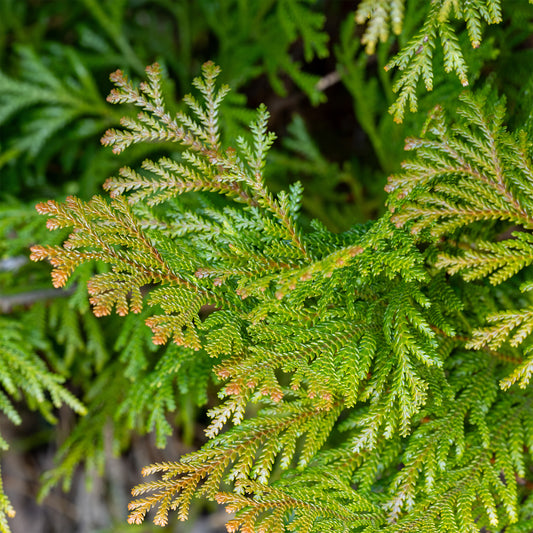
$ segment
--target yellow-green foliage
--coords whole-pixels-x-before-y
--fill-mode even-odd
[[[67,0],[44,4],[36,15],[22,2],[0,2],[0,112],[1,138],[0,275],[0,324],[0,411],[17,425],[22,402],[54,423],[54,409],[65,403],[81,415],[57,454],[55,467],[45,473],[41,497],[59,482],[67,490],[78,464],[102,474],[109,453],[127,450],[133,435],[152,432],[160,448],[177,429],[184,443],[193,445],[199,410],[208,407],[207,443],[195,452],[144,468],[150,479],[134,488],[129,522],[185,520],[195,499],[211,499],[228,507],[228,532],[483,532],[530,533],[533,529],[532,301],[533,219],[531,7],[526,0],[365,0],[353,3],[304,0],[154,0],[150,2],[87,0],[76,4],[76,15],[55,16]],[[330,94],[348,107],[335,111],[349,122],[331,125],[320,108],[292,117],[285,138],[275,145],[267,106],[247,110],[245,100],[268,85],[275,91],[272,110],[278,126],[286,106],[320,105]],[[223,67],[206,62],[191,94],[175,101],[208,53]],[[0,483],[0,531],[9,532],[8,517],[14,513]],[[343,162],[323,148],[340,140],[350,153]],[[51,263],[54,289],[49,287],[48,266],[24,260],[30,244],[33,260]],[[116,87],[104,101],[105,73],[118,67],[110,78]],[[65,41],[50,43],[44,36],[64,33]],[[106,130],[103,149],[92,141]],[[91,197],[110,172],[102,194]]]
[[[437,0],[430,2],[410,2],[410,9],[420,9],[424,17],[421,27],[388,63],[386,69],[397,68],[401,73],[393,87],[394,92],[398,92],[398,98],[390,108],[396,122],[402,122],[407,105],[412,112],[417,111],[417,87],[419,79],[423,80],[426,90],[431,91],[433,87],[433,59],[437,43],[442,47],[442,56],[443,66],[446,73],[455,72],[463,86],[469,86],[468,68],[453,24],[454,20],[465,21],[469,40],[472,48],[479,48],[482,38],[483,24],[497,24],[502,21],[501,4],[500,0]],[[406,0],[383,1],[365,0],[358,6],[356,17],[358,24],[369,20],[362,39],[368,53],[374,53],[378,41],[386,42],[389,36],[389,27],[396,34],[401,34]]]
[[[439,107],[432,112],[422,137],[407,142],[416,155],[388,183],[390,211],[378,220],[336,236],[318,224],[305,232],[299,221],[300,186],[274,196],[264,183],[265,158],[274,138],[267,130],[268,111],[261,105],[247,138],[237,138],[233,148],[221,145],[218,110],[229,89],[215,84],[219,69],[209,61],[194,84],[201,97],[185,96],[190,113],[170,114],[161,96],[159,66],[147,67],[147,81],[137,87],[116,71],[110,100],[141,107],[138,119],[126,119],[121,130],[108,130],[102,141],[119,152],[135,143],[169,140],[184,147],[179,156],[144,162],[140,170],[126,168],[104,185],[112,198],[96,197],[86,202],[75,198],[38,204],[38,211],[48,216],[48,228],[72,230],[63,245],[33,246],[32,259],[52,262],[54,284],[60,288],[78,266],[95,261],[107,263],[109,271],[93,275],[87,286],[96,315],[142,313],[157,345],[172,341],[178,348],[173,358],[210,357],[204,371],[220,379],[220,404],[211,409],[207,445],[176,460],[146,467],[143,474],[159,476],[134,488],[129,522],[139,524],[153,507],[155,524],[166,525],[173,510],[184,521],[195,496],[215,499],[237,514],[227,525],[229,531],[359,532],[386,531],[456,532],[530,527],[529,504],[522,505],[530,472],[533,431],[529,378],[532,366],[527,341],[533,328],[528,302],[529,237],[533,191],[530,175],[530,144],[527,131],[507,132],[504,127],[505,106],[494,94],[463,94],[455,122],[447,119]]]

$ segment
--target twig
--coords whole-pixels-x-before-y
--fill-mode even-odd
[[[10,313],[16,306],[28,306],[38,301],[47,300],[69,296],[75,291],[76,287],[73,286],[67,289],[41,289],[8,295],[0,295],[0,313],[5,314]]]

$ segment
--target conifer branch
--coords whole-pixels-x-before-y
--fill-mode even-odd
[[[239,493],[219,493],[215,496],[217,502],[226,506],[226,510],[231,513],[236,513],[237,517],[229,521],[226,525],[228,532],[246,531],[253,532],[258,531],[271,532],[296,531],[301,532],[324,531],[326,527],[330,531],[352,531],[354,527],[369,526],[380,522],[381,518],[379,508],[363,498],[354,490],[338,482],[333,475],[318,479],[302,473],[298,478],[276,483],[274,486],[267,486],[251,481],[241,482]],[[288,526],[284,526],[288,521]]]
[[[477,221],[506,220],[518,226],[528,229],[533,228],[533,219],[531,212],[533,197],[528,184],[531,177],[529,156],[523,150],[525,139],[520,132],[516,137],[504,131],[503,123],[505,108],[503,101],[488,104],[486,95],[479,94],[475,96],[465,92],[461,97],[460,120],[451,126],[447,122],[442,109],[436,108],[427,123],[425,136],[420,139],[410,139],[405,147],[416,152],[417,157],[403,165],[403,173],[391,176],[386,189],[391,195],[389,202],[392,211],[396,211],[399,201],[406,198],[398,212],[394,212],[393,221],[400,227],[408,222],[412,232],[417,233],[427,228],[436,237]]]
[[[408,225],[413,233],[428,231],[436,237],[454,233],[458,229],[483,221],[503,221],[520,230],[508,232],[503,240],[493,234],[493,241],[478,238],[470,241],[464,238],[461,242],[447,241],[452,247],[450,252],[439,252],[435,265],[451,274],[460,273],[465,280],[470,281],[487,278],[493,285],[501,284],[529,267],[533,260],[530,231],[533,227],[533,190],[531,186],[531,160],[526,132],[507,133],[503,124],[505,109],[503,101],[492,102],[487,95],[472,95],[464,93],[459,123],[449,125],[440,109],[435,110],[427,124],[425,138],[409,141],[408,148],[416,151],[418,158],[405,164],[403,173],[390,177],[387,189],[391,194],[390,204],[394,222],[399,226]],[[467,347],[479,350],[496,350],[507,341],[513,349],[519,347],[530,336],[533,326],[529,308],[487,314],[489,326],[475,329]],[[517,382],[524,388],[530,381],[532,365],[529,349],[525,351],[526,359],[513,359],[516,366],[511,375],[501,381],[502,387],[507,388]],[[523,291],[530,291],[530,285],[524,284]]]
[[[33,246],[30,258],[35,261],[49,259],[54,267],[52,278],[56,288],[63,287],[74,270],[79,266],[89,261],[102,261],[113,266],[113,271],[97,275],[89,282],[88,287],[95,314],[99,316],[108,315],[115,303],[118,314],[123,315],[130,309],[138,314],[142,307],[142,299],[141,288],[149,283],[167,283],[185,286],[196,292],[198,288],[190,281],[181,277],[170,268],[136,222],[129,207],[123,198],[117,198],[109,204],[99,197],[94,197],[91,201],[84,203],[74,197],[68,197],[64,206],[52,201],[38,204],[37,209],[40,213],[50,215],[47,225],[49,229],[75,227],[63,246]],[[131,299],[131,305],[127,304],[128,294]]]
[[[426,89],[430,92],[433,88],[433,57],[437,42],[440,42],[443,52],[444,69],[446,73],[455,72],[464,88],[469,85],[468,68],[456,34],[450,21],[452,18],[465,21],[469,39],[473,48],[479,48],[482,38],[482,22],[489,24],[501,23],[502,18],[500,0],[456,1],[452,3],[447,0],[440,0],[429,3],[422,27],[398,53],[390,60],[385,69],[397,68],[400,73],[393,86],[393,91],[399,93],[398,98],[389,109],[396,122],[402,122],[407,105],[412,113],[417,110],[417,86],[421,77]],[[394,0],[390,2],[365,0],[359,4],[356,14],[356,21],[361,25],[369,18],[361,43],[366,44],[367,53],[374,53],[378,41],[386,42],[389,36],[389,27],[397,35],[401,33],[405,6],[405,0]]]
[[[263,415],[235,426],[232,430],[214,439],[200,451],[182,457],[179,463],[164,463],[151,465],[142,471],[145,476],[162,472],[162,481],[143,483],[133,489],[133,496],[144,496],[130,504],[129,523],[141,523],[149,509],[158,507],[154,520],[157,525],[167,524],[169,511],[178,509],[178,517],[182,520],[186,519],[191,501],[196,492],[214,498],[223,477],[229,480],[257,479],[260,484],[265,484],[273,462],[277,454],[288,448],[285,464],[289,465],[296,450],[292,442],[307,432],[328,434],[324,427],[331,427],[340,412],[338,407],[330,412],[319,412],[313,402],[296,402],[271,411],[266,411]],[[224,475],[229,465],[233,465],[228,474]]]
[[[364,0],[358,5],[355,17],[358,24],[364,24],[368,19],[368,23],[360,43],[366,45],[366,51],[369,55],[375,53],[377,41],[386,42],[389,36],[390,28],[395,35],[399,35],[402,29],[404,16],[405,4],[405,0],[391,0],[393,1],[381,0],[376,1],[368,0]]]
[[[31,259],[51,261],[54,282],[61,287],[81,264],[100,260],[111,268],[92,276],[88,286],[96,315],[134,312],[152,328],[154,344],[173,342],[149,367],[141,354],[127,369],[127,377],[135,382],[124,396],[115,379],[119,415],[132,427],[149,398],[154,398],[154,413],[141,427],[156,429],[161,443],[170,430],[163,413],[176,407],[173,391],[181,365],[201,365],[192,383],[200,383],[204,396],[210,371],[220,379],[220,403],[209,410],[208,444],[178,461],[148,466],[143,473],[161,476],[135,487],[129,522],[140,523],[152,508],[156,524],[165,525],[172,510],[184,521],[194,498],[201,495],[227,504],[238,515],[227,524],[231,531],[284,531],[419,530],[429,533],[441,521],[449,531],[506,526],[516,521],[519,490],[515,475],[525,475],[529,457],[524,446],[533,441],[530,403],[524,389],[501,390],[497,384],[528,383],[532,366],[529,352],[514,355],[533,332],[528,309],[495,311],[505,301],[490,285],[462,284],[446,274],[460,273],[469,281],[487,278],[502,287],[531,264],[529,229],[533,229],[533,198],[527,134],[509,134],[504,127],[504,106],[489,95],[463,94],[458,123],[451,125],[439,108],[434,112],[421,139],[408,141],[418,156],[388,181],[390,214],[337,236],[317,224],[304,235],[297,221],[302,192],[299,184],[274,197],[266,187],[263,172],[267,153],[275,137],[267,132],[268,113],[261,105],[249,137],[236,140],[235,148],[222,148],[217,115],[227,88],[216,89],[217,66],[207,63],[195,84],[203,99],[185,97],[191,113],[172,116],[164,108],[158,67],[148,68],[148,81],[136,88],[118,72],[112,100],[143,108],[137,119],[124,122],[124,131],[109,131],[103,140],[120,152],[132,143],[171,140],[181,146],[178,157],[145,162],[141,170],[126,169],[105,184],[113,199],[39,204],[39,211],[49,216],[48,228],[74,228],[63,246],[34,246]],[[87,442],[79,436],[71,460],[75,462]],[[118,346],[128,354],[143,350],[130,347],[123,335]],[[143,309],[142,286],[151,285],[146,300],[151,308]],[[486,222],[511,225],[514,232],[503,232]],[[508,341],[512,347],[508,356],[494,352]],[[111,407],[104,404],[100,411],[104,419]]]
[[[128,119],[121,124],[128,130],[123,131],[109,130],[102,139],[102,143],[119,153],[133,143],[167,140],[181,144],[185,147],[180,164],[163,157],[157,162],[145,161],[142,168],[160,179],[149,179],[128,168],[121,169],[120,178],[109,179],[104,186],[114,196],[131,191],[137,191],[128,197],[131,203],[147,200],[148,205],[154,205],[182,193],[192,191],[214,191],[244,203],[251,207],[259,206],[270,212],[280,223],[284,234],[294,245],[304,259],[310,260],[309,253],[283,197],[276,199],[266,190],[262,171],[267,152],[276,137],[267,131],[268,112],[264,106],[259,107],[256,121],[249,126],[253,136],[253,149],[245,139],[237,139],[239,152],[232,148],[222,149],[219,142],[218,109],[230,88],[223,85],[217,91],[215,83],[221,69],[208,61],[202,68],[203,78],[197,78],[193,83],[203,96],[205,108],[190,94],[183,98],[195,118],[179,112],[173,119],[165,109],[161,96],[160,85],[161,70],[157,64],[147,68],[149,83],[143,83],[137,90],[119,70],[111,78],[118,88],[113,90],[109,98],[111,103],[131,103],[143,108],[144,112],[139,114],[137,120]]]

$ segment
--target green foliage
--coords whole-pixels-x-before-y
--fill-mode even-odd
[[[135,487],[129,522],[139,524],[152,509],[154,523],[164,526],[174,514],[184,521],[197,498],[216,500],[234,514],[226,528],[233,532],[531,531],[533,433],[530,377],[533,372],[531,282],[533,206],[530,103],[529,34],[523,22],[530,6],[507,1],[361,2],[346,12],[334,2],[325,18],[322,4],[304,0],[237,1],[231,0],[116,2],[85,0],[59,19],[81,43],[79,47],[42,38],[46,23],[15,2],[1,5],[0,42],[3,53],[0,74],[0,122],[9,133],[1,135],[2,199],[0,206],[0,305],[11,315],[0,319],[0,408],[14,424],[21,418],[13,403],[22,401],[53,423],[55,408],[64,403],[82,414],[58,452],[56,466],[45,474],[41,497],[60,482],[67,491],[78,464],[102,474],[108,454],[127,450],[134,434],[153,433],[161,449],[175,430],[198,450],[146,467],[142,473],[158,477]],[[335,123],[333,137],[324,122],[293,116],[278,147],[268,122],[279,123],[284,100],[273,100],[273,118],[262,103],[254,114],[236,91],[267,83],[288,101],[323,103],[329,83],[336,84],[357,120],[360,144],[348,161],[324,155],[346,133]],[[206,54],[218,61],[204,63],[193,94],[175,101]],[[195,423],[205,408],[210,419],[205,444],[193,439]],[[7,531],[12,509],[0,486],[0,530]],[[51,262],[54,290],[45,286],[46,267],[24,261],[29,245],[33,260]],[[121,65],[110,77],[116,87],[104,102],[102,74]],[[386,187],[388,212],[381,214],[383,175],[393,172]],[[403,137],[413,155],[398,169]],[[405,108],[430,112],[419,136],[423,114],[405,115]],[[38,200],[37,211],[48,216],[49,235],[31,205]],[[111,172],[104,186],[110,197],[90,196]],[[10,46],[25,24],[32,27],[17,46]],[[61,6],[49,4],[42,14],[54,18]],[[96,149],[93,140],[107,128],[101,142],[111,150]],[[492,82],[478,91],[474,86],[489,73]],[[420,77],[432,94],[417,94]],[[65,380],[76,389],[84,405],[67,390]],[[141,83],[143,65],[157,57]],[[146,35],[161,36],[142,47]],[[483,28],[506,19],[501,28]],[[338,36],[325,31],[336,24]]]
[[[402,73],[394,83],[393,90],[399,93],[397,101],[389,108],[396,121],[402,122],[406,106],[414,113],[417,109],[417,83],[422,77],[426,90],[431,91],[434,85],[433,58],[437,43],[441,44],[443,68],[446,73],[454,72],[463,86],[469,86],[468,69],[459,39],[451,22],[454,19],[465,22],[469,41],[473,48],[478,48],[482,42],[483,24],[497,24],[502,21],[501,0],[478,0],[472,1],[440,0],[429,3],[412,2],[424,11],[424,21],[413,36],[387,64],[386,69],[396,68]],[[392,2],[376,1],[361,1],[356,14],[357,23],[362,23],[369,19],[362,41],[368,53],[374,53],[378,41],[386,42],[389,36],[389,26],[398,35],[402,29],[405,6],[405,0],[396,0]]]
[[[0,125],[4,124],[21,112],[31,113],[27,109],[33,107],[34,117],[26,131],[22,131],[20,136],[10,147],[10,152],[4,154],[4,163],[22,153],[33,159],[43,151],[46,143],[74,121],[78,121],[78,128],[73,132],[75,140],[88,135],[93,128],[97,131],[108,123],[107,110],[92,77],[85,67],[75,49],[61,48],[55,50],[54,59],[58,61],[66,61],[77,76],[73,79],[61,80],[51,69],[46,67],[29,47],[20,47],[18,51],[20,67],[24,77],[20,79],[14,79],[2,73],[0,77],[1,106]],[[86,122],[82,124],[80,117],[87,117]]]
[[[527,231],[532,227],[531,181],[532,177],[530,142],[525,129],[510,133],[504,129],[505,104],[494,99],[488,106],[486,94],[474,97],[466,92],[462,97],[463,106],[459,110],[460,122],[449,128],[441,109],[437,109],[428,122],[426,138],[409,141],[408,147],[416,151],[418,158],[405,166],[405,173],[391,177],[388,188],[396,197],[407,197],[395,219],[400,226],[409,220],[411,231],[416,233],[429,229],[433,237],[462,230],[459,241],[454,246],[438,255],[436,265],[451,274],[459,273],[468,281],[486,278],[494,285],[503,283],[531,265],[531,239]],[[467,347],[498,349],[508,340],[510,347],[517,347],[526,341],[533,329],[529,308],[489,313],[486,321],[493,325],[476,329]],[[472,237],[463,229],[475,223],[507,220],[511,227],[507,234],[491,232],[492,240],[487,240],[483,234]],[[502,387],[508,388],[518,381],[521,387],[527,386],[533,367],[529,347],[523,352],[527,358],[514,369],[511,375],[502,381]],[[525,293],[532,288],[528,277],[519,289]]]
[[[286,79],[290,80],[316,104],[325,100],[324,93],[316,86],[320,77],[306,71],[306,64],[328,55],[328,34],[322,29],[326,18],[307,0],[276,0],[272,2],[247,4],[237,0],[167,1],[138,2],[118,1],[110,5],[100,0],[85,0],[73,6],[64,0],[34,9],[24,3],[19,6],[7,1],[1,6],[0,39],[0,103],[0,125],[11,130],[0,137],[2,180],[2,191],[27,196],[24,186],[32,186],[35,197],[51,195],[49,187],[59,181],[67,182],[56,194],[74,193],[89,197],[97,191],[102,180],[120,166],[143,158],[147,152],[170,148],[141,146],[120,161],[99,149],[94,141],[108,128],[117,125],[123,113],[118,113],[100,97],[108,88],[102,81],[112,69],[119,65],[135,76],[142,75],[145,64],[156,57],[176,75],[181,90],[187,89],[198,66],[197,56],[214,53],[210,41],[217,38],[220,44],[214,57],[234,67],[226,70],[227,81],[236,89],[265,74],[279,94],[287,94]],[[244,100],[236,94],[224,113],[229,132],[235,133],[249,114],[244,107]],[[295,61],[291,54],[291,47],[298,39],[302,42],[303,61]],[[173,106],[174,85],[164,87],[167,101]],[[147,41],[145,35],[158,34],[158,39]],[[64,43],[56,37],[65,34]],[[45,38],[48,28],[53,36]]]
[[[49,422],[54,422],[53,407],[57,408],[65,404],[80,414],[86,414],[86,409],[79,400],[62,385],[64,378],[50,371],[43,360],[37,353],[50,351],[45,339],[38,334],[27,322],[27,327],[13,319],[0,317],[0,381],[2,388],[0,392],[0,410],[13,424],[21,424],[21,418],[13,401],[18,402],[22,400],[32,409],[38,409]],[[10,531],[6,518],[15,516],[15,511],[0,485],[0,531]],[[4,450],[8,449],[8,442],[0,435],[0,448]]]
[[[107,127],[118,126],[120,117],[130,110],[115,111],[101,96],[107,89],[107,73],[119,64],[134,76],[142,74],[145,63],[156,55],[183,88],[189,87],[191,74],[197,70],[198,59],[207,53],[231,58],[236,70],[226,69],[228,83],[237,88],[266,72],[279,91],[286,92],[287,73],[316,102],[323,100],[323,92],[315,87],[319,77],[305,73],[305,63],[328,54],[326,33],[322,28],[325,18],[310,2],[279,2],[252,5],[238,1],[115,2],[112,6],[98,0],[76,3],[61,1],[36,7],[31,3],[3,2],[0,6],[0,120],[3,129],[0,138],[0,308],[11,315],[5,331],[25,331],[31,322],[40,341],[17,344],[18,369],[45,359],[53,372],[43,376],[47,381],[71,379],[90,412],[73,431],[73,436],[60,451],[58,467],[49,473],[42,494],[61,479],[66,485],[80,461],[101,472],[105,453],[101,429],[113,423],[112,446],[117,453],[128,446],[132,432],[157,431],[157,445],[163,447],[177,416],[169,424],[168,413],[180,409],[181,430],[185,441],[192,442],[196,407],[206,402],[209,378],[207,356],[189,362],[186,352],[154,348],[143,315],[124,328],[119,320],[97,320],[88,311],[90,305],[85,293],[86,280],[96,271],[105,274],[105,267],[83,268],[64,292],[48,289],[47,270],[28,263],[26,257],[31,243],[60,243],[65,235],[47,236],[32,207],[38,198],[76,193],[84,197],[92,196],[107,175],[126,163],[132,165],[151,152],[168,153],[176,148],[167,142],[139,145],[121,159],[98,147],[95,141]],[[250,112],[245,109],[243,96],[235,95],[223,111],[227,132],[235,134]],[[174,87],[169,81],[161,88],[173,112],[180,105],[174,101]],[[298,61],[291,55],[294,42],[301,38],[305,57]],[[51,404],[44,402],[40,409],[52,420]],[[31,395],[23,396],[16,392],[16,398],[34,404]],[[2,333],[0,337],[13,348],[13,338]],[[107,401],[101,402],[102,390],[108,393]],[[114,373],[106,371],[115,359]],[[158,35],[147,44],[146,35]],[[243,51],[238,59],[234,47]],[[229,24],[220,25],[221,15]],[[2,508],[12,513],[6,503]]]
[[[422,138],[407,142],[417,155],[388,181],[390,214],[336,236],[318,224],[304,232],[299,223],[300,186],[273,196],[264,183],[265,156],[274,138],[266,129],[268,111],[261,105],[248,137],[236,139],[236,148],[225,148],[219,139],[218,108],[228,89],[215,86],[219,68],[208,62],[194,84],[202,98],[184,97],[191,113],[169,114],[161,97],[159,66],[147,67],[148,81],[136,87],[117,71],[110,101],[131,103],[143,109],[136,119],[123,120],[124,130],[108,130],[102,141],[119,152],[138,142],[170,140],[185,147],[178,158],[146,161],[138,172],[128,168],[105,183],[112,199],[49,201],[38,206],[50,229],[75,228],[63,245],[33,246],[32,260],[50,259],[55,286],[63,286],[76,267],[93,260],[109,263],[111,270],[91,277],[89,291],[95,314],[145,313],[156,345],[172,340],[180,349],[170,359],[196,358],[206,350],[208,366],[222,382],[219,405],[210,409],[209,443],[176,461],[148,466],[143,473],[163,476],[135,487],[129,522],[138,523],[155,507],[154,523],[165,526],[170,510],[185,520],[194,496],[214,498],[236,514],[227,531],[463,531],[506,526],[521,521],[518,503],[523,490],[516,480],[527,478],[532,438],[528,386],[531,365],[512,354],[494,352],[505,342],[505,334],[519,327],[509,344],[517,349],[532,331],[527,316],[479,313],[481,297],[495,308],[505,302],[489,284],[483,293],[438,272],[461,273],[468,283],[487,277],[493,285],[506,283],[529,265],[528,244],[530,182],[527,132],[507,133],[503,126],[505,106],[491,94],[464,94],[458,120],[450,127],[439,107],[431,115]],[[144,311],[143,290],[147,285],[149,294]],[[212,309],[207,317],[199,318],[206,305]],[[487,319],[500,328],[482,328]],[[518,229],[501,239],[508,226]],[[510,387],[518,379],[522,388]]]
[[[361,43],[366,45],[366,52],[372,54],[375,52],[378,41],[386,42],[389,37],[391,27],[394,34],[399,35],[402,29],[405,5],[405,0],[393,0],[392,2],[364,0],[357,7],[355,19],[358,24],[363,24],[368,20],[368,24],[361,39]]]

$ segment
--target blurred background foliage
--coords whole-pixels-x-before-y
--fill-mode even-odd
[[[151,526],[124,526],[128,488],[137,481],[140,467],[161,458],[157,449],[169,445],[174,456],[202,442],[206,408],[213,399],[200,394],[207,354],[201,352],[193,357],[174,347],[154,347],[142,316],[96,318],[90,312],[84,282],[91,272],[80,270],[66,290],[50,290],[49,267],[27,261],[29,245],[63,241],[64,235],[49,234],[34,209],[35,202],[74,194],[85,199],[99,192],[105,179],[124,165],[135,166],[150,154],[172,153],[176,148],[166,143],[137,146],[118,156],[98,143],[104,131],[135,110],[106,103],[110,73],[119,68],[136,80],[142,77],[145,66],[157,60],[166,72],[165,97],[175,111],[203,62],[210,59],[222,67],[222,80],[233,89],[222,110],[224,143],[230,145],[252,117],[252,110],[264,101],[271,113],[270,127],[279,136],[267,167],[270,184],[276,191],[299,179],[304,184],[304,214],[338,233],[378,215],[383,208],[386,176],[400,167],[405,136],[418,134],[428,111],[437,103],[456,99],[462,85],[436,68],[433,92],[420,91],[418,114],[407,114],[402,124],[395,124],[387,110],[395,99],[392,87],[397,73],[383,69],[392,56],[406,43],[423,18],[427,0],[407,2],[403,33],[378,44],[373,55],[367,55],[360,41],[364,29],[355,22],[357,0],[0,0],[0,296],[1,328],[18,334],[0,335],[0,353],[42,357],[50,371],[68,380],[68,388],[86,404],[89,414],[78,419],[70,409],[32,401],[32,390],[15,393],[12,408],[22,414],[0,424],[0,430],[11,448],[4,465],[4,487],[20,514],[11,523],[13,531],[149,531]],[[504,2],[504,24],[487,28],[480,48],[472,51],[465,32],[459,33],[470,66],[471,85],[494,83],[507,94],[511,118],[525,115],[531,128],[533,84],[531,76],[533,23],[529,3],[519,0]],[[31,501],[36,492],[36,473],[47,470],[40,489],[46,505],[39,512]],[[81,487],[89,479],[98,489],[89,494]],[[61,481],[69,496],[49,490]],[[5,377],[0,370],[0,381],[5,389]],[[60,448],[53,465],[50,457]],[[168,379],[160,380],[162,367]],[[40,518],[28,521],[33,512]]]

